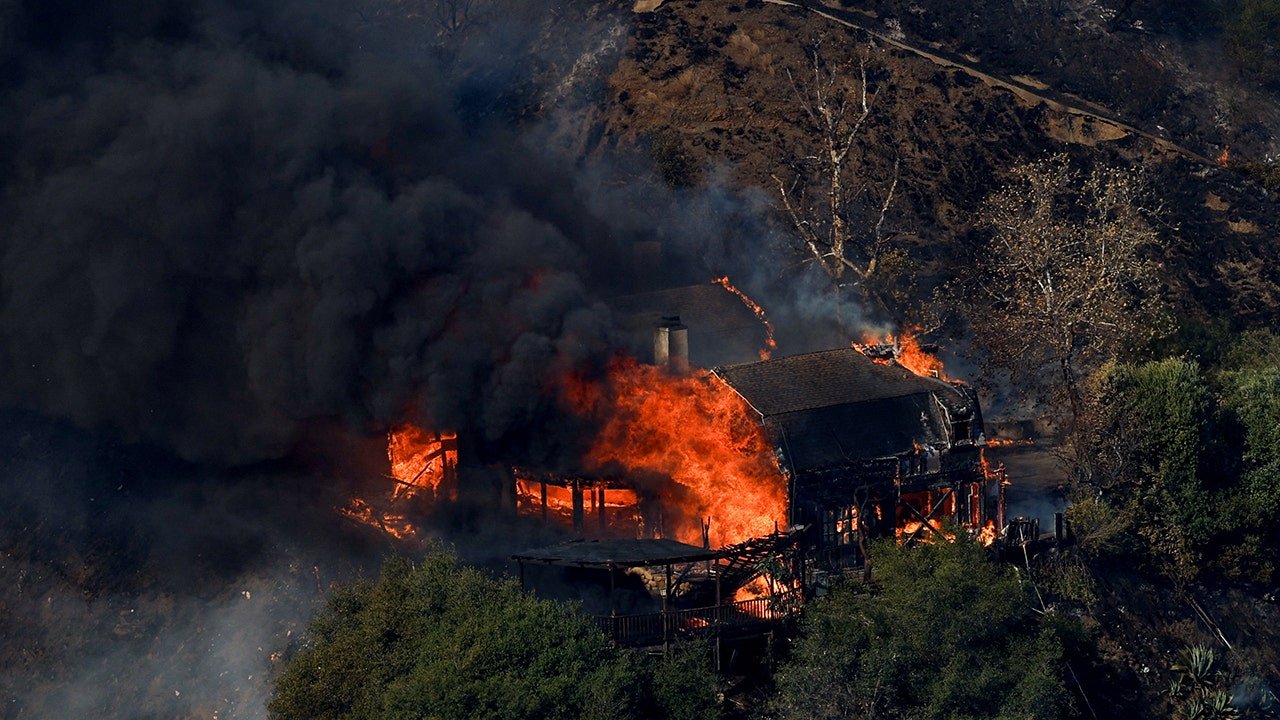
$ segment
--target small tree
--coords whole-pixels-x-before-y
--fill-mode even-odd
[[[1152,213],[1142,205],[1144,183],[1134,172],[1100,168],[1086,174],[1072,169],[1065,155],[1015,167],[1011,183],[988,198],[981,219],[994,232],[963,297],[977,345],[985,351],[987,370],[1009,370],[1016,379],[1048,392],[1049,398],[1067,403],[1073,421],[1079,422],[1083,409],[1080,382],[1085,375],[1119,353],[1144,345],[1160,331],[1158,261],[1161,239],[1149,220]]]
[[[886,188],[858,173],[854,150],[870,114],[874,98],[868,88],[868,58],[863,54],[851,62],[839,63],[825,57],[816,41],[805,50],[809,65],[803,72],[785,71],[815,153],[800,151],[792,162],[794,173],[789,182],[774,174],[783,208],[791,222],[799,248],[830,277],[838,304],[843,287],[857,287],[862,299],[872,301],[883,307],[887,305],[882,275],[900,270],[906,256],[894,242],[898,235],[885,227],[895,196],[899,179],[897,159]]]
[[[1228,44],[1240,67],[1256,77],[1275,82],[1276,71],[1280,69],[1280,0],[1238,0],[1231,4],[1224,23]]]

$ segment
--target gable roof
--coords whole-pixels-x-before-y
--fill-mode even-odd
[[[896,364],[888,365],[875,362],[856,349],[850,347],[779,358],[773,360],[720,367],[712,370],[743,397],[757,412],[766,417],[801,411],[928,393],[937,394],[941,403],[967,405],[967,395],[948,382],[919,376]]]
[[[717,368],[713,371],[758,411],[766,428],[796,472],[840,465],[863,459],[882,458],[914,451],[917,445],[947,445],[952,441],[948,421],[977,420],[977,402],[972,390],[936,379],[918,376],[901,366],[879,364],[852,347],[763,361]]]

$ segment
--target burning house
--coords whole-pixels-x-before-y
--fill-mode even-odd
[[[845,348],[718,368],[712,371],[749,404],[771,441],[788,482],[788,525],[810,527],[807,545],[818,559],[839,563],[860,559],[865,538],[896,537],[905,542],[943,533],[944,521],[991,538],[1003,522],[1003,477],[984,463],[981,413],[975,391],[967,386],[917,374],[890,358],[874,359],[858,348]]]
[[[614,641],[630,644],[665,642],[676,636],[703,634],[717,639],[766,634],[772,624],[797,608],[816,572],[862,563],[869,538],[895,538],[904,543],[948,539],[946,534],[966,530],[990,542],[1003,525],[1004,477],[985,464],[981,414],[976,394],[969,386],[914,371],[899,361],[902,344],[852,347],[722,366],[698,375],[684,374],[681,360],[671,354],[673,332],[687,333],[683,324],[668,316],[655,333],[655,355],[667,367],[624,365],[614,368],[615,382],[637,390],[643,401],[621,408],[629,430],[603,433],[609,440],[592,448],[616,473],[567,475],[516,469],[515,484],[519,512],[571,528],[582,540],[514,555],[524,583],[528,566],[554,566],[608,593],[589,605]],[[626,472],[627,468],[653,473],[664,468],[670,481],[654,485]],[[695,438],[740,426],[704,447]],[[713,411],[672,414],[671,407],[690,407]]]
[[[766,455],[782,505],[766,513],[760,535],[787,528],[804,528],[804,548],[812,558],[826,564],[859,563],[866,539],[894,536],[906,543],[941,535],[947,522],[992,540],[1003,523],[1003,476],[984,463],[981,413],[975,391],[965,385],[914,373],[888,356],[869,356],[861,349],[845,348],[715,368],[704,378],[676,378],[661,382],[698,393],[728,394],[740,402],[741,415],[725,421],[748,419],[764,441],[754,446],[738,445],[733,449]],[[708,514],[707,504],[699,505],[697,534],[688,529],[687,495],[700,492],[699,484],[680,475],[688,464],[672,459],[673,483],[657,487],[636,482],[625,475],[560,474],[517,468],[514,475],[519,512],[570,527],[583,538],[672,537],[703,547],[730,545],[748,539],[740,530],[717,535],[712,528],[735,519]],[[723,493],[753,494],[761,477],[735,477],[735,467],[725,464]],[[623,446],[607,456],[615,468],[626,469],[616,461],[634,450]],[[676,434],[700,432],[695,424],[676,429]],[[657,337],[660,346],[671,327],[662,326]],[[646,472],[660,472],[659,463],[643,465]],[[683,515],[684,525],[669,518],[674,511]],[[663,447],[643,451],[663,453]]]
[[[797,607],[820,572],[863,564],[868,540],[893,537],[904,543],[939,540],[966,530],[990,543],[1004,524],[1004,477],[985,463],[982,417],[976,393],[965,384],[946,380],[936,356],[909,337],[770,359],[772,335],[755,304],[723,280],[709,285],[623,299],[619,306],[633,305],[632,324],[644,323],[646,364],[623,356],[589,375],[565,374],[556,390],[566,411],[582,420],[583,437],[574,437],[573,467],[513,467],[508,494],[519,517],[562,529],[569,542],[516,554],[521,577],[540,591],[566,593],[596,615],[613,640],[629,644],[663,643],[679,635],[758,636]],[[395,485],[392,496],[431,504],[457,496],[458,436],[406,426],[390,434],[388,453]],[[403,515],[353,505],[348,514],[400,538],[414,531]],[[692,313],[728,339],[750,331],[750,343],[711,342],[671,309]],[[733,358],[709,371],[696,369],[709,358]],[[643,310],[661,302],[663,311]]]

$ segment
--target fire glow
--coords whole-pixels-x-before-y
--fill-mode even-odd
[[[916,336],[920,328],[908,328],[895,335],[891,333],[880,335],[870,332],[864,333],[861,343],[852,343],[852,346],[880,364],[888,364],[894,362],[917,375],[947,380],[942,361],[934,354],[923,349]]]
[[[620,471],[630,477],[658,476],[670,478],[673,486],[660,491],[665,513],[663,535],[688,543],[702,545],[702,522],[710,520],[708,537],[713,547],[720,547],[767,534],[786,523],[786,484],[761,426],[751,416],[749,407],[737,394],[712,375],[674,376],[630,359],[617,359],[610,364],[605,378],[565,377],[564,398],[577,414],[597,420],[599,429],[584,458],[584,465],[593,472]]]
[[[762,324],[766,333],[766,339],[765,346],[759,350],[759,356],[761,360],[769,360],[776,349],[777,345],[774,334],[773,324],[768,320],[764,309],[741,290],[730,283],[728,276],[722,276],[711,281],[737,296],[755,315]]]
[[[440,500],[456,500],[456,486],[454,476],[458,460],[456,432],[436,432],[412,425],[405,425],[388,432],[387,455],[390,467],[392,484],[385,500],[378,506],[362,498],[354,498],[340,513],[351,520],[377,528],[399,541],[417,537],[417,531],[402,509],[393,509],[397,504],[405,505],[411,502],[420,510],[427,509]]]
[[[449,432],[439,433],[410,425],[406,425],[389,432],[387,453],[392,477],[395,481],[392,498],[411,497],[428,493],[430,499],[456,499],[456,486],[447,482],[457,465],[457,433]]]

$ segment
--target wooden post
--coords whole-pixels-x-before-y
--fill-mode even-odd
[[[605,489],[602,484],[597,490],[597,504],[599,525],[602,535],[607,528],[607,521],[605,507]]]
[[[714,666],[717,673],[722,671],[721,663],[722,653],[722,634],[720,626],[723,609],[721,606],[722,600],[722,587],[721,578],[717,568],[715,575],[715,599],[714,622],[713,630],[715,637],[715,659]]]
[[[615,566],[611,561],[608,565],[609,579],[610,630],[610,637],[616,644],[617,640],[617,612],[615,594],[616,585],[615,570]]]
[[[576,481],[571,482],[572,504],[572,513],[573,527],[576,533],[581,534],[583,530],[584,520],[584,506],[583,489],[580,481]]]
[[[669,640],[669,612],[672,580],[672,567],[669,561],[665,567],[665,584],[662,601],[663,625],[663,635],[664,653],[668,652]]]

